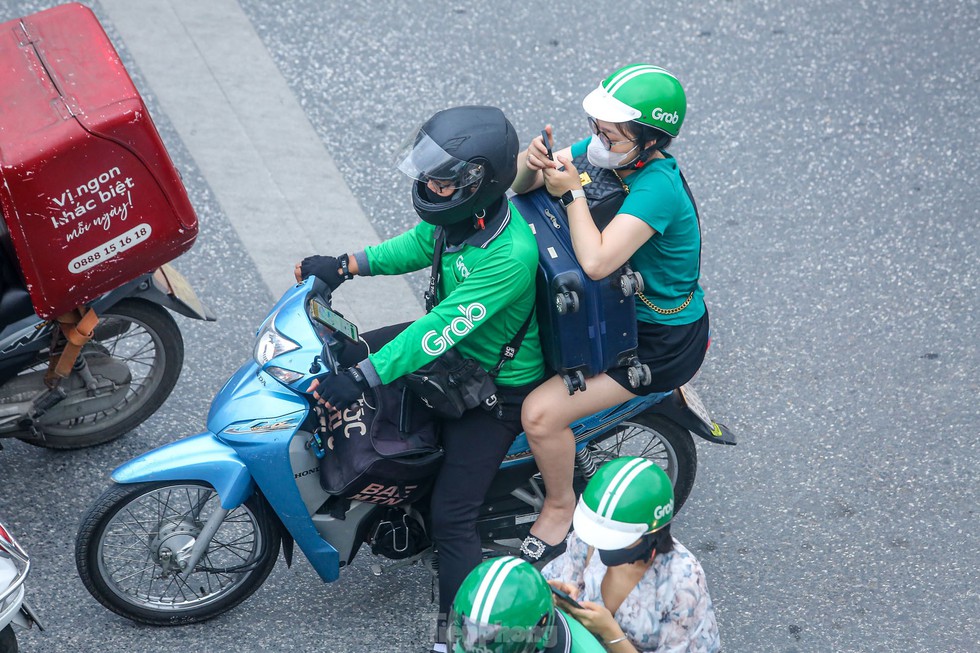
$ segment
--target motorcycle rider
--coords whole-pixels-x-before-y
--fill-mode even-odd
[[[670,535],[670,524],[673,516],[674,492],[669,477],[655,462],[639,457],[621,457],[602,465],[588,483],[575,508],[573,526],[566,552],[546,565],[542,573],[551,585],[567,593],[580,603],[581,608],[567,606],[568,613],[604,642],[608,650],[623,653],[634,651],[682,651],[690,653],[716,653],[721,646],[712,602],[708,593],[703,569],[694,556]]]
[[[341,361],[352,366],[325,379],[316,389],[317,396],[326,406],[341,409],[356,401],[368,387],[391,383],[425,365],[451,347],[489,371],[501,361],[502,350],[527,323],[525,335],[514,358],[503,363],[496,378],[498,403],[490,410],[475,407],[456,420],[445,420],[441,430],[445,456],[433,488],[431,506],[432,534],[439,556],[440,631],[444,630],[446,614],[462,580],[482,559],[476,520],[489,485],[512,442],[521,431],[520,408],[524,398],[545,375],[536,319],[529,319],[534,306],[538,253],[535,239],[527,223],[504,196],[516,176],[518,136],[503,112],[494,107],[462,106],[437,112],[408,140],[398,168],[413,179],[411,201],[422,222],[405,233],[351,255],[307,257],[294,268],[297,281],[313,274],[334,288],[356,275],[401,274],[431,267],[437,238],[445,236],[440,281],[432,293],[435,306],[415,322],[387,327],[362,335],[368,346]],[[439,636],[435,650],[445,650],[444,640]]]
[[[480,564],[466,577],[453,602],[449,634],[451,651],[455,653],[580,653],[601,652],[606,650],[582,625],[554,606],[551,588],[540,573],[530,563],[514,557],[506,556],[490,559]]]

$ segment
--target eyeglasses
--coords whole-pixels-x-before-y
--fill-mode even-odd
[[[470,186],[477,183],[482,179],[485,172],[484,166],[481,164],[456,160],[454,164],[450,165],[435,166],[428,172],[418,171],[415,176],[418,180],[427,185],[434,191],[444,195],[456,190]]]
[[[433,190],[441,194],[451,191],[455,191],[457,187],[455,182],[451,180],[443,180],[431,177],[427,177],[424,182],[431,187]]]
[[[631,143],[635,142],[635,139],[628,139],[617,141],[611,141],[609,137],[601,130],[597,122],[593,117],[589,116],[588,118],[588,122],[592,131],[599,139],[602,144],[607,150],[611,149],[614,145],[625,143]]]

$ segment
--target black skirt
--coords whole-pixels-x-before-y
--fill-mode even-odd
[[[695,322],[684,325],[665,325],[639,321],[638,326],[638,345],[637,354],[640,361],[649,367],[652,380],[650,384],[634,388],[630,385],[627,374],[629,367],[625,366],[609,369],[606,373],[624,388],[637,395],[671,391],[689,381],[699,369],[705,357],[709,339],[709,316],[706,308],[704,315]]]

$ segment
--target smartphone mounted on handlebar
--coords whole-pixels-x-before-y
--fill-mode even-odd
[[[338,359],[347,343],[356,343],[360,340],[357,326],[350,322],[319,299],[315,297],[309,301],[309,315],[313,321],[325,328],[332,339],[324,339],[322,355],[315,358],[309,370],[311,374],[315,374],[322,370],[321,363],[326,365],[327,369],[334,373],[338,373],[340,369]]]
[[[357,326],[347,320],[341,315],[327,306],[317,299],[313,299],[310,304],[310,313],[314,320],[327,327],[335,333],[354,343],[359,342],[359,335]]]

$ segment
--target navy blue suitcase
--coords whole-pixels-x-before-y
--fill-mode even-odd
[[[642,288],[642,280],[626,266],[602,280],[592,280],[583,272],[574,255],[566,215],[560,203],[541,188],[530,193],[512,197],[511,201],[530,226],[536,237],[539,250],[539,263],[537,285],[537,312],[545,362],[563,377],[570,394],[586,387],[586,379],[613,367],[625,364],[631,365],[630,379],[634,386],[649,382],[649,371],[636,360],[637,345],[635,291]]]

